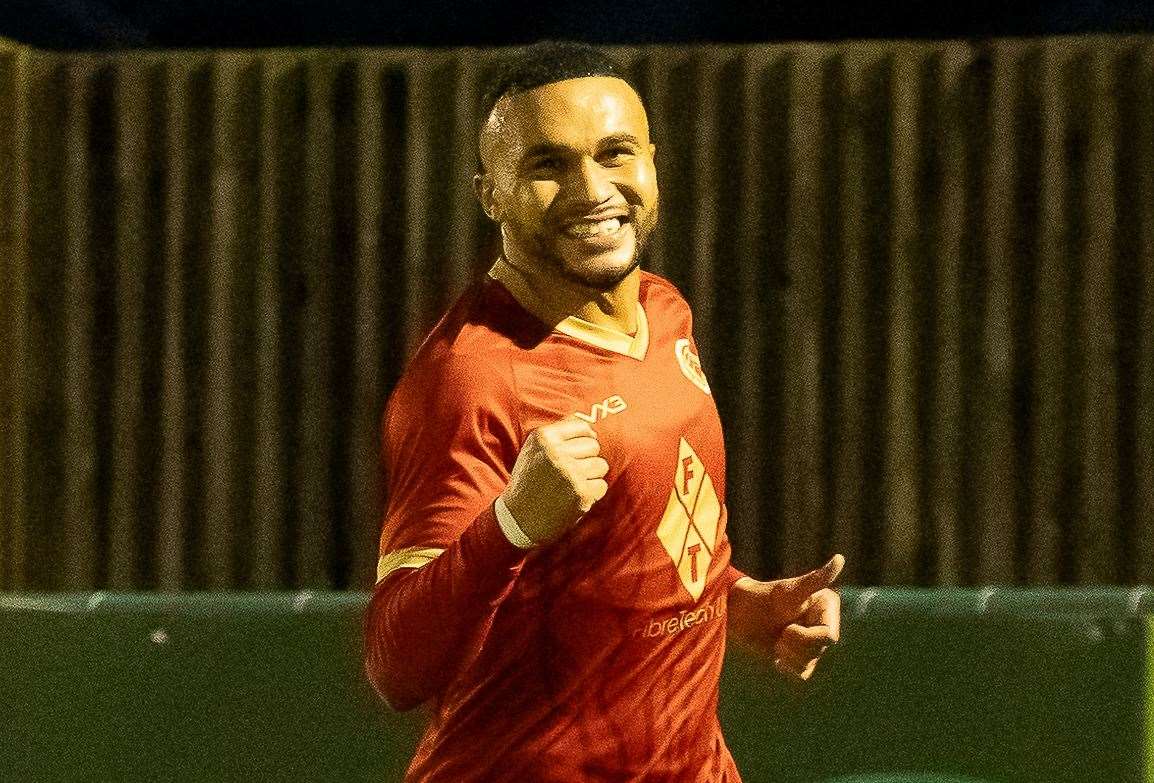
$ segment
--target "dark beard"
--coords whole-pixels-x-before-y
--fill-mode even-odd
[[[535,253],[553,267],[564,280],[604,293],[612,290],[618,285],[642,263],[644,253],[657,221],[658,213],[658,205],[655,201],[644,224],[634,221],[635,213],[630,215],[630,222],[634,227],[636,242],[633,256],[626,269],[607,272],[599,276],[580,273],[567,267],[561,255],[555,251],[552,244],[538,237],[531,237]]]
[[[640,265],[642,258],[639,246],[635,252],[629,265],[624,270],[609,271],[602,275],[582,274],[567,267],[561,257],[548,251],[542,252],[542,257],[557,270],[561,277],[570,282],[605,293],[613,289]]]

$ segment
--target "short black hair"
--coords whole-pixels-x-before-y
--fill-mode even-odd
[[[489,81],[480,105],[480,119],[483,126],[495,105],[502,97],[528,91],[540,86],[570,79],[597,76],[615,77],[627,82],[637,92],[637,87],[625,73],[620,63],[596,47],[585,43],[547,40],[538,42],[519,49],[504,61]]]

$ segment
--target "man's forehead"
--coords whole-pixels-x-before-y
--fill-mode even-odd
[[[563,143],[568,139],[579,140],[592,136],[630,134],[644,141],[648,139],[648,122],[644,107],[638,95],[628,83],[618,78],[597,76],[571,79],[551,83],[526,91],[503,97],[494,108],[486,130],[496,131],[508,141],[517,140],[528,146],[543,141]]]

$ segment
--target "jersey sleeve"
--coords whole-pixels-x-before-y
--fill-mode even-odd
[[[724,593],[727,595],[736,582],[747,575],[737,569],[732,563],[728,563],[720,578],[724,587]]]
[[[385,478],[386,507],[381,530],[377,582],[399,568],[422,566],[443,552],[506,486],[521,440],[513,393],[503,375],[484,373],[474,366],[457,362],[436,373],[419,373],[402,381],[387,405],[382,432],[383,471]]]
[[[364,617],[365,672],[377,692],[394,709],[407,710],[443,693],[480,650],[502,600],[510,592],[526,553],[503,536],[492,505],[507,483],[519,446],[519,432],[510,394],[502,390],[499,376],[466,371],[440,373],[434,382],[418,373],[403,380],[387,406],[383,431],[387,503],[382,530],[377,582]]]

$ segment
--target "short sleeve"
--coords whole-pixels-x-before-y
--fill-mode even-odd
[[[511,374],[501,372],[500,362],[468,362],[446,361],[441,367],[406,373],[387,404],[382,427],[382,461],[385,502],[377,577],[378,582],[397,568],[420,567],[444,551],[506,487],[520,442]]]

